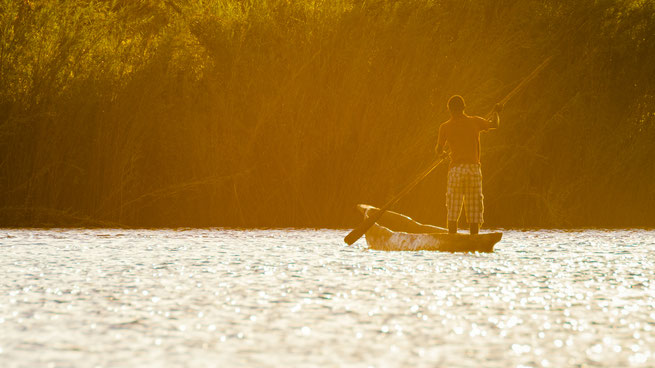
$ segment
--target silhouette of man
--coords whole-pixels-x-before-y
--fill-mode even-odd
[[[435,149],[438,156],[442,157],[446,154],[444,150],[445,145],[449,145],[451,159],[448,174],[446,200],[448,225],[449,233],[457,233],[458,223],[463,203],[471,235],[478,234],[480,226],[483,222],[483,214],[484,210],[482,188],[482,179],[480,163],[480,141],[479,136],[480,132],[499,128],[499,113],[502,109],[502,105],[496,104],[492,112],[492,116],[490,120],[477,116],[469,116],[464,111],[466,106],[463,97],[455,95],[448,100],[448,109],[452,118],[440,125],[438,141]]]

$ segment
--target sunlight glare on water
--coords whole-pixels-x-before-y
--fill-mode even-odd
[[[655,231],[637,230],[611,231],[507,231],[493,254],[453,254],[434,252],[392,252],[366,251],[363,239],[350,248],[342,242],[346,231],[328,230],[21,230],[5,229],[0,232],[2,282],[0,288],[0,367],[68,366],[77,367],[154,366],[417,366],[470,367],[655,366],[655,261]]]

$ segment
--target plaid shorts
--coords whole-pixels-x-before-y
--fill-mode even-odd
[[[466,217],[469,223],[474,223],[483,224],[483,208],[482,179],[480,164],[460,164],[450,168],[448,175],[446,199],[447,213],[447,217],[448,221],[458,221],[463,203],[465,204]]]

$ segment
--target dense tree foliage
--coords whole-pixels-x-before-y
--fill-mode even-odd
[[[431,0],[336,0],[58,1],[0,0],[0,226],[80,225],[183,226],[354,226],[359,218],[353,207],[359,202],[381,205],[433,160],[438,125],[447,119],[445,103],[455,93],[465,96],[469,113],[483,115],[549,55],[554,62],[505,106],[500,130],[483,135],[483,170],[487,225],[508,227],[655,226],[655,5],[654,1]],[[439,169],[398,205],[399,210],[425,222],[444,224],[445,168]]]

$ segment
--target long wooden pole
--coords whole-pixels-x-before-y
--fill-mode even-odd
[[[519,92],[543,70],[552,60],[554,56],[550,56],[543,61],[531,74],[526,77],[507,95],[499,102],[500,105],[504,105],[515,95]]]
[[[356,241],[388,210],[443,162],[445,161],[445,158],[441,158],[436,160],[413,181],[404,188],[394,198],[389,201],[375,214],[368,217],[347,235],[344,240],[348,245],[352,245]],[[505,104],[515,95],[521,90],[545,68],[551,61],[554,56],[550,56],[541,63],[531,74],[526,77],[510,92],[499,102],[501,106]],[[493,111],[488,114],[490,116]]]

